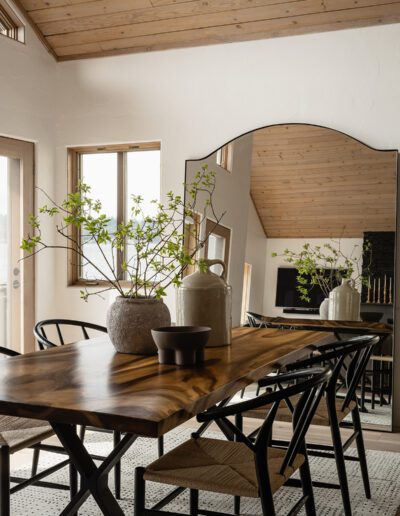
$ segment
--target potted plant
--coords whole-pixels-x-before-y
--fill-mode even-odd
[[[320,245],[312,245],[306,242],[299,251],[284,250],[283,254],[279,255],[273,251],[272,257],[282,256],[285,262],[290,264],[297,269],[297,290],[302,300],[310,302],[310,291],[318,285],[325,297],[320,307],[320,314],[322,319],[328,319],[329,294],[336,287],[341,284],[343,280],[351,280],[353,289],[361,290],[362,285],[368,286],[369,280],[368,272],[371,260],[371,243],[367,241],[363,242],[362,253],[359,252],[359,245],[355,244],[348,256],[343,252],[340,239]],[[369,263],[363,265],[363,259],[369,255]]]
[[[132,207],[128,218],[112,229],[111,218],[102,212],[101,202],[90,197],[90,186],[80,182],[75,192],[69,194],[65,200],[58,204],[42,191],[50,202],[39,209],[40,214],[54,219],[59,243],[49,245],[42,233],[40,217],[31,215],[29,220],[32,230],[22,242],[21,248],[29,253],[28,257],[49,249],[62,249],[68,251],[79,263],[92,267],[103,281],[100,288],[83,288],[79,293],[86,302],[90,296],[114,290],[119,294],[107,312],[107,327],[111,341],[119,352],[146,354],[153,354],[158,351],[151,337],[151,328],[171,325],[170,312],[162,299],[171,285],[180,286],[182,273],[188,265],[193,264],[198,251],[208,239],[210,232],[201,239],[197,233],[195,245],[188,252],[184,242],[184,220],[192,218],[198,207],[198,201],[201,197],[202,211],[200,215],[200,222],[205,219],[210,210],[218,224],[223,215],[216,217],[213,205],[213,196],[215,188],[215,173],[208,170],[208,165],[203,165],[192,184],[186,185],[186,199],[169,191],[166,204],[154,201],[156,207],[154,216],[143,212],[143,198],[132,194]],[[88,246],[95,246],[97,253],[88,252]]]

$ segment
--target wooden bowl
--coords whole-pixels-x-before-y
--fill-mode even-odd
[[[208,340],[211,329],[210,327],[194,326],[172,326],[156,328],[151,330],[153,339],[158,349],[159,364],[175,364],[181,366],[188,366],[197,364],[204,361],[204,347]]]

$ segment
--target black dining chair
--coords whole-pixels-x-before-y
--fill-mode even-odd
[[[345,460],[359,461],[366,497],[371,498],[368,470],[359,411],[359,402],[357,396],[357,390],[373,349],[379,341],[379,336],[359,336],[350,339],[320,346],[311,358],[295,362],[286,366],[288,372],[320,365],[329,365],[332,369],[332,375],[326,387],[323,399],[316,410],[312,423],[313,425],[330,426],[332,445],[316,444],[307,442],[307,449],[310,456],[314,456],[335,459],[345,514],[351,516],[351,508],[345,463]],[[277,421],[289,422],[295,409],[292,400],[288,400],[278,409],[276,417]],[[266,406],[262,408],[245,412],[237,417],[236,425],[242,429],[242,418],[247,417],[263,419],[270,407]],[[346,442],[342,444],[340,428],[344,426],[353,428],[353,432]],[[345,456],[345,452],[355,440],[359,457]],[[259,381],[259,387],[271,387],[275,382],[268,377]],[[287,441],[276,439],[272,441],[272,446],[289,446]],[[338,486],[323,482],[314,482],[313,486],[328,488]],[[249,437],[254,438],[260,429],[256,429]],[[343,421],[351,413],[352,422]],[[284,388],[279,381],[278,386]]]
[[[70,332],[73,327],[79,328],[85,341],[90,338],[89,332],[107,333],[107,329],[99,325],[87,322],[65,319],[47,319],[37,323],[34,328],[34,335],[41,350],[48,349],[71,342],[71,336],[68,341],[63,330],[65,326]],[[102,430],[97,428],[81,426],[80,438],[84,440],[86,428],[92,431],[113,433],[113,443],[114,447],[121,441],[121,433],[117,431]],[[115,491],[116,497],[119,499],[121,495],[121,465],[119,461],[114,468]],[[159,456],[163,455],[164,447],[163,437],[158,437],[158,448]],[[37,462],[40,450],[35,450],[35,461]],[[72,340],[80,338],[75,334]],[[49,336],[51,331],[51,338]]]
[[[252,497],[261,499],[262,513],[270,516],[275,514],[273,496],[298,469],[304,493],[288,514],[297,514],[304,505],[308,516],[316,516],[311,478],[304,437],[320,400],[324,388],[331,374],[328,368],[314,368],[275,377],[276,382],[291,380],[296,380],[296,384],[281,390],[259,396],[253,399],[222,407],[213,408],[196,417],[199,422],[215,422],[228,440],[204,438],[194,433],[191,438],[145,468],[136,468],[135,481],[135,516],[151,516],[173,513],[160,511],[171,499],[171,493],[151,509],[145,509],[145,482],[149,481],[177,486],[190,489],[190,515],[204,514],[224,516],[223,513],[199,509],[199,491],[203,490],[230,495]],[[286,450],[269,447],[274,419],[281,401],[299,396],[299,400],[293,414],[293,436]],[[254,443],[248,439],[242,432],[228,417],[236,415],[248,410],[260,407],[266,404],[272,404]]]
[[[77,480],[76,471],[68,458],[37,473],[40,450],[60,455],[68,455],[62,447],[49,444],[42,444],[43,441],[54,435],[52,428],[47,422],[38,420],[4,415],[0,415],[0,514],[10,514],[10,495],[32,485],[40,487],[71,490],[71,497],[77,492]],[[27,448],[33,449],[33,458],[30,478],[19,477],[10,475],[10,455]],[[50,475],[67,466],[70,468],[70,485],[43,480]],[[6,357],[18,357],[20,353],[0,346],[0,354]],[[11,488],[10,483],[16,484]]]

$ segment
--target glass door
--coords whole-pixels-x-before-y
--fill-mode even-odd
[[[34,350],[32,331],[34,320],[34,271],[33,260],[20,261],[23,256],[20,246],[21,238],[28,232],[27,223],[28,215],[33,212],[33,143],[0,137],[0,346],[10,348],[20,352]]]

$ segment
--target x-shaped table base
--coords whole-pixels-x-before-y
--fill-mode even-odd
[[[79,508],[91,494],[93,496],[103,515],[110,516],[124,516],[123,512],[108,486],[108,475],[111,470],[134,442],[138,436],[133,434],[126,434],[99,467],[97,467],[81,440],[77,434],[74,425],[58,423],[51,423],[54,431],[67,452],[73,465],[81,476],[81,488],[62,512],[60,516],[74,516]]]

